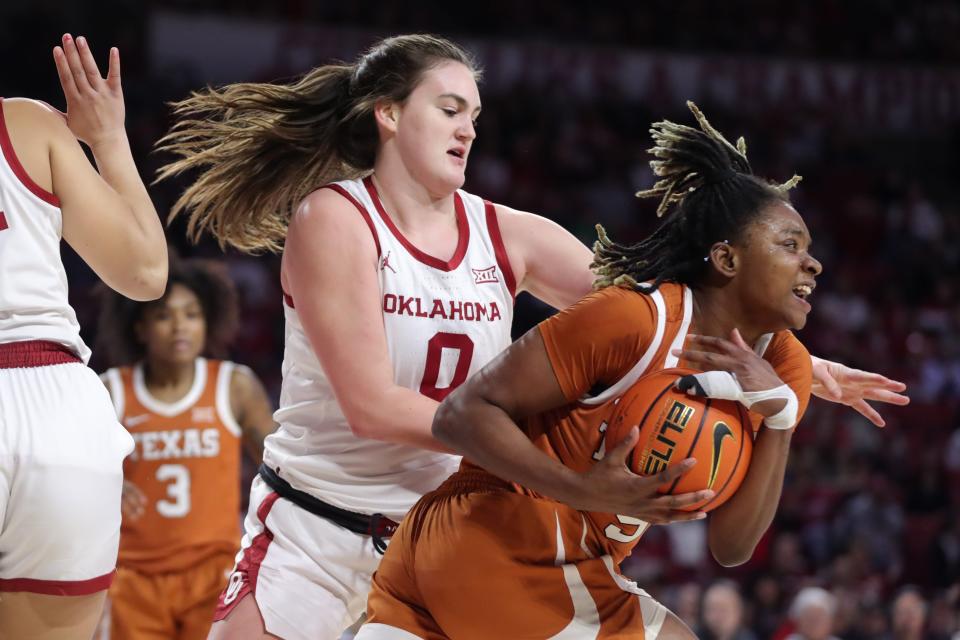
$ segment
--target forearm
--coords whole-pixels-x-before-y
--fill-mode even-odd
[[[579,475],[537,448],[509,415],[497,406],[478,400],[466,404],[455,394],[440,406],[433,424],[433,432],[437,439],[491,473],[505,480],[515,482],[531,490],[569,504],[575,504]]]
[[[792,434],[792,430],[774,430],[763,426],[755,442],[749,469],[740,488],[730,500],[711,514],[709,528],[709,545],[717,561],[726,566],[741,564],[749,559],[759,541],[770,525],[776,512],[781,494]]]
[[[354,434],[360,437],[414,446],[419,448],[448,453],[454,452],[451,448],[437,440],[432,434],[431,427],[439,402],[406,387],[395,386],[380,394],[375,402],[370,400],[361,400],[353,404],[353,410],[347,412],[348,421]]]
[[[129,249],[147,260],[166,261],[165,242],[163,227],[135,164],[127,136],[121,132],[107,139],[95,143],[91,148],[99,173],[105,182],[115,191],[119,198],[130,210],[132,217],[130,230],[134,232],[129,240],[134,244]]]

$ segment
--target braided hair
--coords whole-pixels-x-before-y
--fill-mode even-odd
[[[802,178],[796,175],[784,184],[771,183],[754,176],[746,155],[746,142],[741,136],[733,146],[720,132],[713,128],[696,105],[689,100],[687,104],[698,122],[700,129],[663,120],[652,125],[651,132],[655,145],[649,152],[656,158],[649,165],[659,179],[652,188],[636,193],[639,198],[660,197],[657,216],[666,218],[653,234],[641,242],[627,246],[613,242],[599,224],[591,267],[597,277],[593,287],[622,286],[653,292],[664,282],[680,282],[695,287],[708,273],[709,261],[704,258],[714,243],[738,237],[766,206],[777,200],[788,201],[788,193]]]

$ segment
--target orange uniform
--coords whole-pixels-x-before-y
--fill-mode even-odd
[[[459,472],[415,505],[396,532],[375,576],[368,604],[368,621],[357,640],[406,637],[393,632],[396,628],[420,638],[632,638],[656,637],[665,615],[665,609],[619,573],[619,564],[650,525],[639,520],[613,514],[582,513],[512,483],[506,483],[465,460]],[[692,292],[681,285],[665,284],[651,296],[620,288],[608,288],[592,294],[538,326],[557,379],[569,405],[528,418],[522,426],[537,448],[576,471],[585,471],[603,455],[604,428],[616,398],[646,372],[685,365],[669,353],[684,344],[692,320]],[[809,402],[812,372],[809,354],[789,330],[764,336],[755,347],[798,396],[800,418]],[[757,429],[763,417],[752,414]],[[591,389],[602,393],[590,398]]]
[[[109,370],[105,375],[120,419],[136,441],[136,448],[124,465],[125,480],[135,485],[146,497],[146,510],[140,518],[122,520],[117,577],[111,589],[111,639],[120,640],[127,638],[206,638],[219,592],[224,588],[240,538],[240,499],[241,431],[231,412],[229,392],[234,363],[197,358],[193,386],[181,400],[167,404],[151,396],[145,385],[142,365]]]

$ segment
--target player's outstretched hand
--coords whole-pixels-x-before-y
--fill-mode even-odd
[[[570,505],[581,510],[630,516],[652,524],[663,524],[677,521],[701,519],[707,514],[700,511],[685,511],[680,508],[710,499],[715,493],[710,490],[674,495],[662,495],[657,492],[657,487],[672,482],[691,469],[696,461],[691,458],[669,467],[656,475],[643,476],[633,473],[628,466],[628,458],[639,437],[638,428],[634,427],[625,439],[610,451],[588,471],[583,473],[580,494]]]
[[[882,375],[851,368],[839,363],[813,357],[813,380],[812,393],[820,398],[852,407],[878,427],[886,426],[884,419],[866,400],[871,400],[901,406],[910,403],[909,397],[901,393],[907,388],[903,382],[890,379]]]
[[[53,54],[61,84],[65,95],[67,107],[66,119],[68,127],[77,138],[92,147],[125,135],[124,123],[125,111],[121,85],[119,52],[115,47],[110,50],[107,78],[102,77],[87,41],[83,36],[74,39],[69,33],[62,36],[62,46],[54,47]]]

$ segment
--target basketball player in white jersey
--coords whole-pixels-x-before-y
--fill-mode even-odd
[[[114,415],[106,392],[95,373],[85,366],[91,352],[81,339],[75,313],[68,304],[66,276],[60,258],[61,236],[110,287],[131,298],[146,300],[162,295],[168,268],[163,229],[136,169],[125,133],[118,50],[111,49],[107,79],[102,78],[85,39],[65,35],[53,54],[68,107],[65,115],[39,102],[22,99],[0,100],[0,408],[0,638],[32,639],[89,638],[97,622],[105,593],[114,575],[120,525],[121,463],[134,444]],[[100,173],[91,166],[77,140],[88,144]]]
[[[183,157],[163,170],[164,178],[192,168],[200,175],[174,208],[191,210],[190,229],[195,234],[210,230],[223,243],[245,251],[284,250],[281,278],[285,297],[286,337],[278,431],[265,440],[264,466],[253,484],[242,548],[209,637],[214,638],[332,639],[359,617],[386,538],[414,501],[449,475],[460,461],[430,436],[430,428],[439,400],[509,344],[513,296],[524,289],[557,309],[572,304],[592,288],[591,251],[556,224],[544,218],[486,202],[460,190],[480,108],[476,65],[460,47],[441,38],[417,35],[389,38],[376,44],[354,64],[317,67],[291,85],[246,83],[198,92],[175,108],[181,121],[160,145]],[[862,400],[861,378],[851,373],[846,388],[851,400]],[[650,510],[663,509],[652,493],[660,479],[650,481]],[[673,510],[670,520],[693,519],[699,514]],[[693,494],[679,498],[677,507],[697,500]]]

